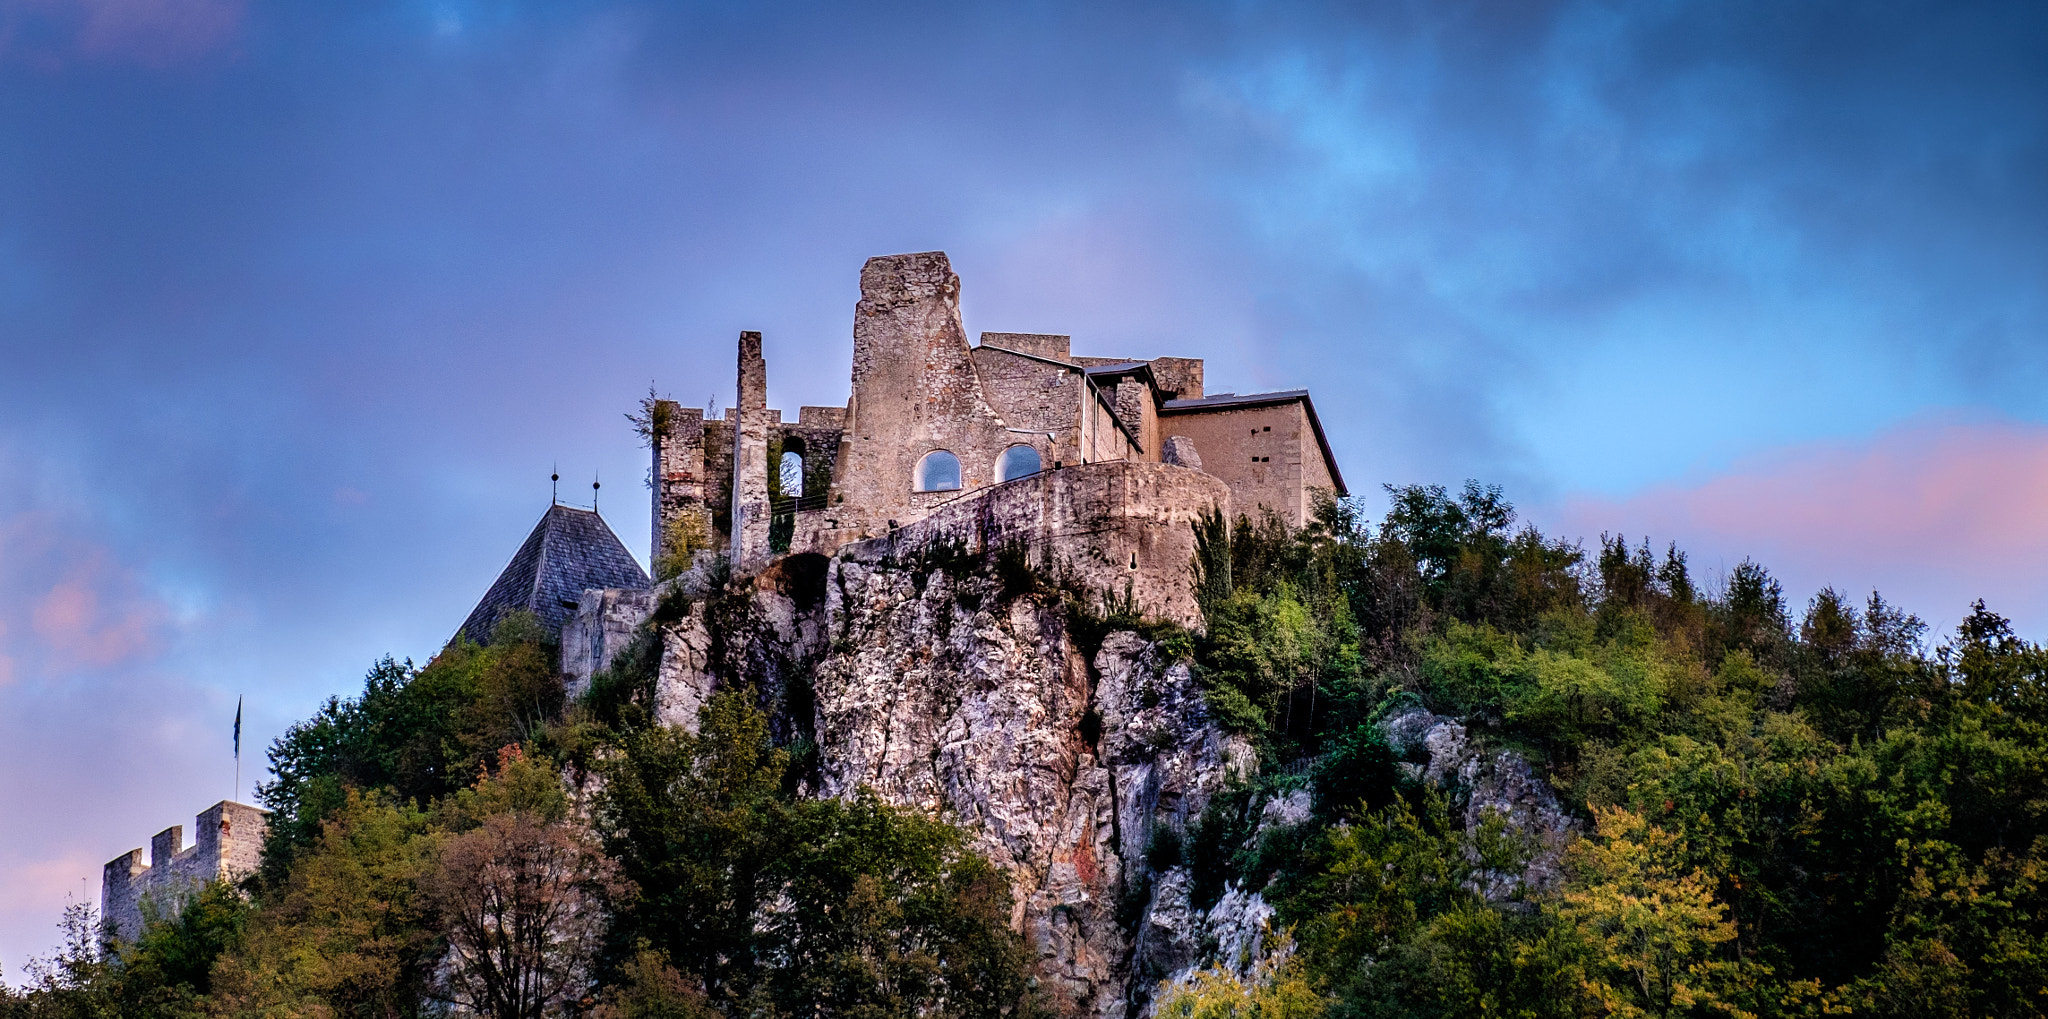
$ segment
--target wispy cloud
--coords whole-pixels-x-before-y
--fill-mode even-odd
[[[25,511],[0,520],[0,563],[6,567],[0,588],[0,682],[10,678],[25,661],[40,679],[54,681],[79,668],[99,669],[144,659],[162,649],[162,630],[169,615],[163,602],[145,587],[135,571],[118,564],[105,548],[70,529],[49,512]]]
[[[214,54],[233,42],[246,16],[246,0],[0,0],[0,59],[12,55],[51,70],[77,59],[129,63],[159,70]]]

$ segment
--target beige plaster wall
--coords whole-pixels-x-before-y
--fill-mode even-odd
[[[1330,474],[1300,401],[1286,403],[1163,414],[1158,425],[1162,434],[1186,436],[1194,441],[1204,470],[1229,484],[1238,513],[1248,513],[1260,506],[1270,507],[1298,527],[1312,510],[1311,486],[1331,487]]]

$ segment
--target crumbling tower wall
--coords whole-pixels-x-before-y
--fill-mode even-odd
[[[655,411],[650,441],[654,474],[650,563],[657,571],[667,549],[667,523],[686,516],[701,540],[708,543],[712,535],[712,519],[707,503],[705,464],[705,425],[702,408],[684,408],[673,401],[663,400]]]
[[[855,308],[852,393],[845,451],[839,461],[832,502],[842,531],[883,534],[890,520],[909,521],[995,477],[995,456],[1012,440],[1004,421],[987,402],[977,377],[959,308],[960,282],[943,251],[869,258],[861,273],[861,298]],[[960,489],[940,492],[913,492],[916,467],[923,457],[936,450],[950,451],[960,459]]]
[[[766,401],[766,368],[760,332],[748,331],[740,333],[735,408],[727,415],[734,430],[730,558],[737,568],[750,569],[763,564],[769,555],[770,509],[767,476],[768,432],[779,423],[780,414],[769,410]]]

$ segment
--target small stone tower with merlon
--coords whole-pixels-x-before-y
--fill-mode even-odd
[[[237,881],[258,869],[267,828],[267,810],[230,801],[220,801],[195,817],[194,845],[182,846],[184,827],[175,825],[151,838],[149,863],[142,862],[143,849],[134,849],[106,864],[103,874],[101,912],[117,938],[131,942],[140,935],[145,919],[174,917],[189,896],[212,880]]]

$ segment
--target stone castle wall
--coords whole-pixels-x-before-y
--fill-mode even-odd
[[[1112,461],[1052,469],[964,496],[885,536],[848,545],[840,550],[840,559],[872,563],[921,555],[938,543],[954,543],[975,554],[1012,546],[1026,549],[1031,563],[1051,565],[1065,574],[1063,580],[1081,591],[1133,597],[1146,614],[1193,628],[1201,625],[1201,613],[1193,597],[1194,522],[1207,511],[1230,512],[1230,487],[1198,470],[1160,463]]]
[[[104,867],[101,912],[121,940],[132,940],[140,934],[146,918],[174,916],[188,896],[212,880],[237,880],[257,870],[267,826],[267,810],[223,800],[195,817],[194,845],[183,846],[183,826],[172,826],[151,839],[149,863],[142,863],[143,849],[134,849],[111,861]]]

